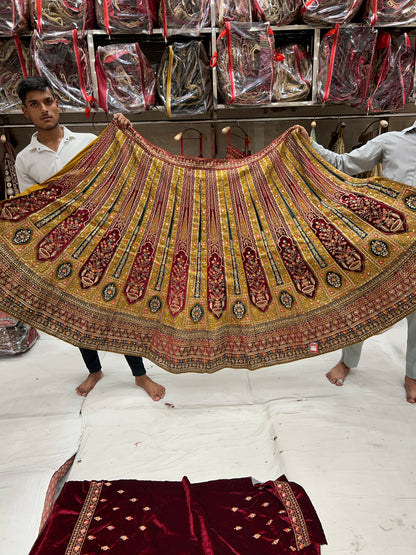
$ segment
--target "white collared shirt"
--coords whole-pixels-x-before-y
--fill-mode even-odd
[[[341,171],[349,175],[353,175],[370,170],[380,162],[382,166],[382,171],[385,178],[398,181],[416,187],[416,120],[413,125],[401,131],[391,131],[379,135],[362,146],[344,154],[337,154],[313,141],[311,146],[326,160]]]
[[[96,135],[89,133],[75,133],[63,126],[64,135],[56,152],[38,141],[37,132],[33,134],[29,145],[17,154],[15,165],[20,191],[22,192],[31,186],[43,182],[63,168],[68,162],[96,138]]]

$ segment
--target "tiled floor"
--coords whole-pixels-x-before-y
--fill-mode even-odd
[[[164,480],[179,480],[185,475],[192,481],[249,475],[260,480],[276,478],[282,473],[305,488],[315,506],[329,542],[322,550],[323,555],[412,555],[416,550],[416,474],[416,407],[405,402],[403,384],[404,351],[406,324],[402,322],[383,334],[366,341],[359,370],[352,370],[344,387],[331,386],[323,375],[339,358],[338,352],[293,363],[250,372],[242,370],[224,370],[212,375],[190,374],[172,375],[146,362],[148,374],[167,387],[167,397],[156,404],[137,387],[122,356],[102,352],[104,377],[85,401],[75,394],[74,388],[84,378],[85,372],[78,349],[44,334],[32,350],[21,356],[0,358],[0,523],[0,554],[27,555],[37,533],[47,486],[54,471],[73,454],[77,452],[69,480],[130,478]]]

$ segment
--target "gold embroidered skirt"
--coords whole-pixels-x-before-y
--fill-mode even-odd
[[[260,152],[238,160],[199,159],[170,154],[146,141],[135,131],[122,131],[114,122],[55,177],[0,205],[0,308],[15,317],[76,346],[144,356],[170,372],[213,372],[225,367],[254,369],[332,351],[367,338],[391,325],[416,309],[415,229],[416,189],[383,178],[355,179],[340,172],[320,158],[295,127],[285,132]]]

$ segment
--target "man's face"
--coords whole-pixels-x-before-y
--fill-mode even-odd
[[[24,105],[22,106],[22,110],[26,118],[30,119],[37,129],[50,130],[55,128],[59,122],[59,109],[57,100],[53,96],[48,87],[45,91],[34,90],[27,93],[26,96]]]

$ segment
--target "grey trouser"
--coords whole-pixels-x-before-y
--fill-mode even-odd
[[[411,378],[416,379],[416,311],[407,316],[408,331],[407,334],[406,365],[406,375]],[[341,361],[349,368],[358,367],[362,349],[364,342],[361,342],[342,349],[342,354]]]

